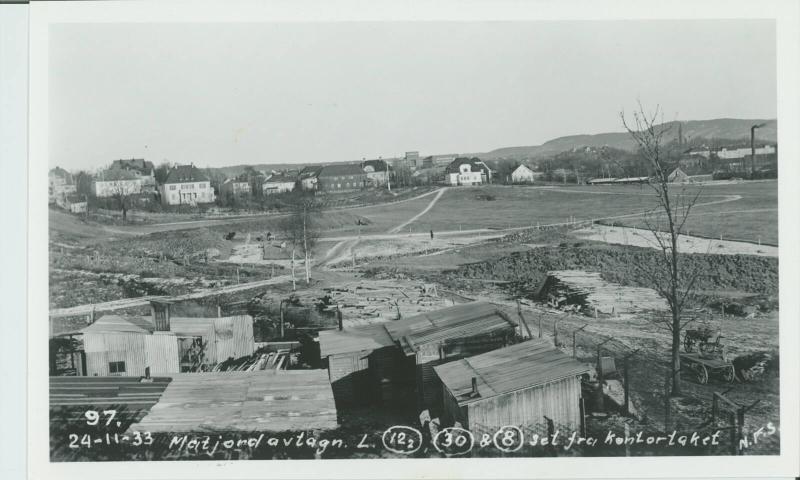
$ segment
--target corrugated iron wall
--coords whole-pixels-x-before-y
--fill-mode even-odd
[[[85,333],[83,339],[87,365],[87,376],[105,376],[110,375],[109,368],[109,362],[125,361],[125,370],[124,376],[139,376],[144,375],[146,364],[145,341],[146,335],[135,333]]]
[[[178,345],[177,337],[173,334],[169,333],[156,333],[156,334],[144,336],[144,342],[146,357],[146,366],[150,367],[151,376],[162,373],[180,373]]]
[[[221,362],[226,360],[231,357],[236,358],[252,355],[255,350],[253,331],[253,320],[248,314],[243,316],[223,317],[214,319],[214,332],[216,344],[216,362]]]
[[[570,427],[577,431],[580,426],[580,416],[579,403],[581,394],[580,381],[577,377],[570,377],[559,381],[506,394],[468,405],[468,418],[470,423],[476,423],[492,428],[508,425],[515,425],[520,426],[541,424],[545,422],[545,416],[553,420],[555,424]]]

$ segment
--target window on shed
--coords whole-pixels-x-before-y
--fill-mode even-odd
[[[114,374],[121,374],[126,372],[126,366],[124,361],[116,361],[114,362],[109,362],[109,373],[113,375]]]

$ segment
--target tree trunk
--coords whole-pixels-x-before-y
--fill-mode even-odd
[[[293,290],[296,290],[296,286],[295,267],[295,249],[293,245],[292,249],[291,270],[291,271]]]
[[[303,216],[303,231],[304,253],[305,265],[306,281],[307,285],[310,284],[309,256],[308,248],[307,243],[306,217],[306,212],[304,209]]]

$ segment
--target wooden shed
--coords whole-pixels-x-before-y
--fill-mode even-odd
[[[565,428],[577,431],[582,421],[580,407],[581,391],[580,376],[591,371],[591,367],[580,363],[555,348],[549,341],[542,339],[534,339],[515,345],[437,366],[433,368],[441,382],[443,394],[443,418],[445,426],[458,421],[465,429],[482,428],[495,429],[504,425],[527,426],[546,424],[546,416],[559,428]]]
[[[437,408],[441,403],[441,389],[432,368],[436,364],[502,347],[514,341],[516,325],[505,312],[488,302],[471,302],[394,321],[340,331],[336,330],[322,331],[319,336],[321,356],[328,359],[329,377],[332,383],[338,404],[399,403],[416,402],[420,408]]]
[[[387,330],[407,360],[401,367],[400,377],[405,379],[412,378],[415,385],[418,407],[431,409],[431,414],[438,414],[442,402],[440,385],[432,367],[443,363],[493,350],[514,343],[517,325],[508,314],[498,307],[488,302],[471,302],[417,315],[400,321],[387,324]]]
[[[153,321],[153,317],[135,316],[105,315],[92,324],[81,330],[86,360],[86,376],[118,375],[123,376],[143,376],[148,366],[151,374],[177,373],[188,369],[188,353],[198,342],[203,345],[201,363],[210,366],[232,357],[236,358],[252,354],[255,350],[253,334],[252,317],[244,316],[213,318],[160,318],[158,323]]]

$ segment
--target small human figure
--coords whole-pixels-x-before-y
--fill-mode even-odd
[[[430,237],[432,241],[434,238],[434,233],[432,229],[430,231]]]

